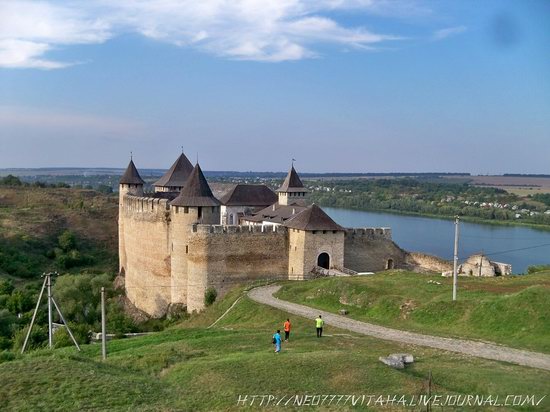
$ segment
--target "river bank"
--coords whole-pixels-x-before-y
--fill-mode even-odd
[[[459,216],[461,221],[478,224],[501,226],[518,227],[523,227],[550,232],[550,225],[543,225],[518,221],[516,220],[512,221],[485,219],[469,216]],[[454,221],[455,216],[447,215],[430,214],[418,212],[397,210],[393,209],[380,209],[358,208],[348,207],[350,208],[340,208],[324,205],[323,203],[319,203],[319,207],[328,208],[378,213],[384,213],[407,216],[411,216]]]
[[[461,221],[460,228],[459,253],[459,261],[463,261],[469,256],[476,253],[482,253],[486,255],[492,260],[512,264],[513,273],[526,273],[528,266],[550,264],[550,231],[515,225],[509,225],[489,224],[477,222]],[[452,260],[453,256],[454,234],[454,223],[452,218],[430,217],[416,215],[334,208],[327,207],[323,209],[339,224],[346,227],[391,227],[393,240],[403,249],[413,252],[421,252],[437,256],[446,260]]]

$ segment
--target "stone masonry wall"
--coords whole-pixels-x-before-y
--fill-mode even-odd
[[[344,266],[355,271],[360,272],[380,271],[388,268],[389,261],[394,268],[402,268],[406,266],[406,257],[407,253],[396,245],[391,239],[391,229],[387,228],[366,228],[364,229],[348,229],[345,234],[344,251]]]
[[[184,207],[172,206],[170,211],[171,215],[171,273],[171,303],[176,304],[187,305],[188,273],[188,260],[189,238],[193,225],[200,221],[206,224],[218,224],[220,220],[220,207],[201,207],[201,216],[199,219],[197,207]]]
[[[435,256],[423,253],[417,252],[409,252],[407,255],[406,262],[410,269],[417,271],[424,272],[436,272],[440,273],[452,270],[453,266],[452,262],[443,259]]]
[[[204,306],[204,293],[208,287],[214,287],[218,293],[218,297],[223,296],[235,284],[262,279],[285,279],[288,275],[288,233],[285,227],[237,226],[205,225],[195,225],[189,237],[188,260],[188,278],[187,305],[188,311],[201,310]]]
[[[159,317],[163,315],[171,301],[170,229],[169,231],[170,217],[167,200],[126,195],[124,199],[119,218],[123,219],[123,231],[125,252],[125,285],[127,297],[138,308],[155,317]]]
[[[330,259],[329,262],[331,268],[341,269],[344,265],[344,232],[338,231],[334,232],[330,230],[322,231],[323,230],[311,231],[296,230],[297,233],[290,233],[290,239],[298,238],[303,240],[303,254],[296,253],[293,259],[290,259],[289,264],[290,269],[289,274],[289,278],[295,280],[307,279],[311,271],[317,264],[317,258],[322,253],[327,253]],[[292,271],[292,265],[300,265],[301,260],[302,272]],[[292,247],[296,247],[291,240],[291,256],[292,254]]]

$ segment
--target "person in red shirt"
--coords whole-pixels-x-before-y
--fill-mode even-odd
[[[287,319],[285,323],[284,321],[285,342],[288,342],[290,334],[291,327],[291,323],[289,319]]]

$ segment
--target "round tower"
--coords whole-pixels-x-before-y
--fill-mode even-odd
[[[126,261],[125,237],[124,226],[125,210],[124,203],[124,199],[127,194],[138,196],[143,196],[143,190],[144,182],[136,168],[132,158],[131,159],[126,169],[119,182],[119,217],[118,221],[119,227],[119,273],[125,275]]]
[[[220,203],[214,196],[198,163],[194,168],[180,193],[170,204],[172,249],[171,254],[172,304],[186,304],[188,311],[199,310],[204,307],[204,293],[207,287],[207,279],[196,271],[190,270],[188,263],[188,256],[191,246],[189,240],[194,224],[220,224]]]

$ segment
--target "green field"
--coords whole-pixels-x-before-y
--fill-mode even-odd
[[[230,306],[241,291],[236,289],[225,299],[215,304],[205,312],[167,330],[146,337],[112,341],[108,345],[109,356],[106,362],[100,361],[100,345],[84,345],[81,354],[69,347],[51,351],[43,349],[0,364],[0,410],[13,410],[114,410],[118,411],[137,410],[255,410],[255,407],[236,405],[239,395],[258,395],[291,396],[299,394],[332,394],[418,396],[427,393],[427,378],[430,371],[433,375],[432,394],[443,395],[454,394],[499,395],[501,400],[509,394],[535,395],[537,399],[550,392],[550,372],[423,348],[397,344],[326,328],[327,337],[316,339],[312,319],[293,318],[292,342],[283,345],[282,353],[277,355],[272,352],[271,335],[287,316],[282,312],[257,304],[246,298],[242,299],[225,318],[212,329],[205,328]],[[393,370],[379,362],[377,357],[405,351],[415,354],[416,362],[404,370]],[[353,410],[350,405],[342,405],[319,408],[323,410]],[[532,410],[532,407],[501,408],[493,410]],[[550,399],[545,399],[540,406],[542,410],[550,408]],[[394,406],[384,410],[407,410]]]
[[[550,353],[550,271],[527,275],[489,278],[459,278],[458,301],[452,302],[452,279],[434,275],[426,275],[408,272],[396,271],[377,274],[373,276],[341,278],[325,278],[309,282],[287,283],[277,294],[279,298],[336,313],[340,309],[347,309],[351,318],[400,329],[451,337],[459,337],[491,341],[509,346]]]

